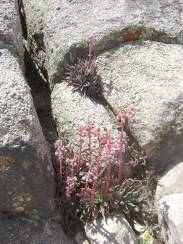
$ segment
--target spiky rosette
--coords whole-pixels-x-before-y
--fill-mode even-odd
[[[122,184],[115,187],[115,191],[113,192],[113,196],[110,201],[111,206],[114,208],[118,208],[123,211],[122,212],[128,215],[129,214],[132,212],[136,212],[134,213],[140,212],[140,207],[139,207],[142,200],[141,198],[140,200],[140,193],[142,190],[142,183],[141,181],[129,178],[125,180],[124,181]]]
[[[87,60],[82,59],[78,59],[78,61],[74,63],[73,62],[69,65],[66,66],[68,73],[67,71],[65,80],[66,79],[70,85],[73,85],[73,89],[74,91],[78,91],[82,94],[90,97],[99,99],[102,97],[103,89],[101,79],[99,75],[97,73],[97,65],[96,65],[93,60],[90,64]]]

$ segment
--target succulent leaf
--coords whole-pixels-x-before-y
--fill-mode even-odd
[[[73,91],[78,91],[82,94],[90,97],[100,99],[103,95],[103,88],[100,76],[97,73],[97,66],[93,61],[89,64],[87,60],[79,59],[78,59],[76,63],[72,63],[66,67],[67,71],[68,71],[66,74],[66,78],[65,78],[69,85],[73,85]]]

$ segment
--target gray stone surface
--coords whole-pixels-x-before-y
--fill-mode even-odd
[[[162,235],[164,239],[166,244],[179,244],[183,243],[183,185],[182,181],[183,173],[183,163],[181,162],[167,172],[160,180],[157,187],[155,198],[155,205],[158,213],[159,223],[160,228],[162,231]]]
[[[68,86],[68,84],[64,82],[60,84],[56,84],[54,88],[51,96],[52,104],[52,110],[55,117],[57,121],[58,128],[65,136],[73,146],[78,144],[77,143],[78,134],[77,129],[78,125],[85,124],[89,121],[94,122],[96,126],[102,129],[105,127],[110,130],[114,135],[116,127],[111,118],[108,112],[103,105],[97,102],[93,101],[87,97],[82,96],[77,92],[73,92],[72,86]],[[120,133],[116,129],[116,134]]]
[[[7,219],[9,218],[4,217],[0,219],[0,243],[3,244],[68,244],[74,244],[75,242],[74,240],[66,236],[66,235],[62,230],[59,223],[52,221],[48,219],[43,219],[40,221],[35,220],[37,219],[30,219],[26,217],[28,216],[21,216],[19,217],[14,217]]]
[[[183,158],[183,72],[182,68],[183,64],[183,46],[179,45],[166,44],[148,41],[138,41],[134,43],[123,44],[118,48],[105,52],[99,56],[97,60],[103,81],[105,85],[105,96],[117,114],[122,112],[125,107],[133,107],[135,112],[134,121],[131,128],[132,133],[146,152],[148,156],[156,166],[160,168],[170,163],[175,162]]]
[[[144,0],[139,1],[127,0],[129,1],[119,0],[112,1],[108,0],[94,1],[86,0],[70,1],[50,0],[44,3],[30,0],[23,1],[25,8],[28,29],[32,42],[36,42],[35,34],[42,35],[43,38],[39,38],[39,42],[38,52],[43,51],[46,55],[42,54],[42,61],[48,72],[49,80],[51,84],[61,80],[61,76],[63,73],[63,64],[69,57],[70,50],[74,54],[81,55],[82,51],[86,46],[85,41],[89,35],[96,34],[98,40],[95,46],[96,53],[100,52],[105,49],[115,46],[124,41],[136,40],[142,37],[148,39],[156,40],[171,43],[183,43],[183,33],[182,29],[183,19],[183,9],[182,0],[170,1],[160,1],[156,0],[152,2]],[[32,28],[35,31],[32,33]]]
[[[99,218],[88,224],[85,227],[86,236],[87,236],[91,244],[96,244],[94,243],[102,244],[106,243],[115,244],[122,244],[120,243],[129,244],[127,243],[133,244],[137,244],[138,242],[132,229],[131,228],[123,215],[119,216],[115,216],[111,218],[109,217],[103,218]]]
[[[1,76],[0,81],[0,143],[0,237],[0,243],[18,243],[44,243],[48,244],[53,243],[57,244],[73,243],[71,239],[67,237],[61,228],[60,224],[52,221],[50,217],[55,216],[55,206],[54,202],[55,190],[55,185],[49,149],[44,137],[42,131],[34,106],[30,91],[25,79],[23,72],[24,68],[23,60],[24,54],[21,29],[18,13],[18,3],[22,1],[12,0],[2,0],[0,3],[0,69]]]
[[[86,40],[89,35],[95,33],[98,40],[94,44],[95,55],[106,49],[111,51],[101,55],[100,73],[107,88],[106,97],[113,107],[118,113],[122,112],[125,106],[131,105],[135,107],[137,121],[134,125],[134,136],[139,140],[140,144],[145,150],[148,156],[152,158],[153,162],[160,167],[173,161],[179,161],[182,156],[182,118],[182,94],[181,90],[182,86],[182,46],[174,44],[176,43],[181,44],[183,40],[182,26],[183,20],[182,12],[183,6],[180,1],[169,2],[163,1],[153,1],[153,3],[145,1],[113,1],[91,1],[63,1],[51,0],[44,4],[33,1],[24,1],[28,27],[30,34],[34,38],[35,33],[44,35],[44,38],[39,40],[45,48],[37,49],[45,52],[45,56],[44,63],[47,70],[50,84],[60,81],[61,82],[64,69],[63,64],[67,62],[69,58],[69,53],[76,57],[80,56],[86,52]],[[173,44],[171,46],[167,44],[150,42],[139,42],[129,43],[130,40],[137,40],[140,38],[155,40]],[[125,41],[124,45],[115,51],[109,48],[117,46]],[[34,36],[32,33],[32,28],[34,31]],[[54,99],[53,103],[58,103]]]
[[[54,195],[54,191],[53,172],[48,147],[42,132],[30,92],[19,66],[18,59],[11,54],[7,49],[0,49],[0,72],[1,74],[0,89],[1,98],[0,103],[0,157],[0,178],[1,182],[0,195],[1,200],[0,207],[1,211],[19,212],[32,211],[33,209],[37,209],[38,213],[43,216],[49,216],[52,212],[52,202]]]
[[[7,48],[18,55],[21,63],[23,66],[23,55],[24,51],[23,50],[22,35],[21,30],[20,19],[18,13],[18,1],[12,0],[1,0],[0,3],[0,24],[1,22],[0,29],[0,48]]]

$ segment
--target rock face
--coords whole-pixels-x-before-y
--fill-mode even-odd
[[[113,243],[117,244],[124,243],[130,243],[134,244],[138,243],[138,242],[134,234],[134,233],[123,215],[120,216],[115,216],[112,218],[100,218],[90,223],[85,226],[86,235],[88,238],[91,244],[95,244],[96,242],[100,244],[107,243],[113,244]]]
[[[49,148],[42,131],[34,106],[32,97],[23,72],[24,68],[23,61],[24,53],[23,48],[21,28],[18,13],[18,1],[9,0],[0,2],[0,71],[1,75],[0,86],[0,94],[1,98],[0,103],[0,194],[0,243],[73,243],[65,235],[58,224],[49,222],[49,218],[53,216],[55,208],[53,199],[55,195],[55,186],[52,165]]]
[[[118,114],[127,107],[133,107],[135,112],[134,122],[132,126],[131,130],[135,137],[138,141],[156,167],[160,168],[171,163],[179,162],[183,155],[183,79],[183,72],[182,68],[183,62],[183,47],[179,45],[166,44],[148,41],[135,41],[137,42],[122,45],[118,48],[105,52],[101,55],[97,59],[105,86],[105,95],[107,99]]]
[[[49,81],[51,86],[56,82],[61,81],[64,70],[64,64],[68,61],[70,52],[74,58],[82,56],[86,51],[86,37],[90,34],[95,33],[97,40],[94,44],[94,50],[96,55],[106,49],[111,50],[98,56],[100,72],[103,81],[106,86],[106,92],[105,96],[116,112],[121,113],[126,106],[134,106],[136,115],[136,122],[132,130],[134,135],[155,165],[160,168],[173,162],[179,161],[182,156],[182,135],[183,131],[182,124],[183,117],[181,100],[183,95],[182,92],[182,45],[173,45],[183,43],[183,35],[181,25],[181,5],[179,1],[168,6],[165,2],[154,2],[153,5],[143,1],[138,4],[133,1],[116,1],[112,3],[109,1],[103,1],[99,3],[96,1],[92,1],[92,6],[88,7],[91,3],[87,0],[83,5],[83,1],[71,2],[63,1],[61,6],[60,1],[48,1],[47,4],[39,4],[34,1],[25,1],[25,10],[28,21],[28,30],[30,30],[30,36],[34,39],[35,34],[44,35],[42,42],[44,46],[45,58],[45,68],[48,72]],[[56,98],[54,94],[52,103],[54,109],[59,102],[60,97]],[[167,8],[171,8],[171,14],[169,17],[169,25],[166,24],[167,14]],[[129,44],[128,41],[137,40],[140,38],[152,40],[150,41],[138,41]],[[40,25],[36,24],[35,15],[39,17]],[[169,44],[153,42],[158,41],[172,44],[171,49]],[[74,118],[78,117],[78,112],[75,112]],[[101,114],[97,112],[99,117],[103,117],[103,113]],[[64,120],[57,114],[58,120]],[[87,118],[87,110],[83,107],[84,110]],[[79,123],[83,118],[78,118]],[[78,111],[73,107],[72,111]],[[69,105],[73,102],[70,99]],[[63,123],[59,123],[61,127]],[[115,47],[115,50],[110,48]]]
[[[96,34],[98,42],[95,48],[96,54],[102,51],[116,46],[124,41],[137,40],[141,38],[149,39],[171,43],[183,43],[182,20],[182,2],[178,0],[169,4],[165,1],[161,1],[161,3],[157,0],[152,3],[142,0],[138,3],[134,1],[125,1],[117,0],[112,2],[103,0],[99,2],[97,0],[91,1],[68,1],[50,0],[46,2],[40,1],[23,0],[27,21],[28,30],[30,30],[30,36],[32,40],[31,45],[33,46],[33,50],[38,49],[42,54],[41,58],[48,73],[50,85],[60,80],[64,70],[62,65],[69,59],[69,51],[74,55],[80,56],[86,51],[86,46],[85,41],[89,34]],[[38,35],[44,38],[39,38],[40,42],[35,40]],[[38,42],[41,47],[38,47]]]
[[[77,139],[77,129],[77,125],[86,123],[90,120],[96,123],[100,127],[105,127],[112,130],[112,120],[109,115],[107,111],[102,104],[93,101],[85,97],[83,97],[77,92],[73,93],[71,85],[70,87],[65,83],[60,84],[56,84],[53,90],[52,95],[52,106],[53,112],[56,118],[58,118],[58,125],[61,125],[59,129],[64,133],[71,143],[71,145],[77,144],[76,137]],[[70,110],[71,106],[73,108]]]
[[[22,243],[29,244],[27,243],[36,244],[49,244],[53,243],[56,244],[75,243],[74,241],[65,235],[60,226],[55,222],[53,222],[47,219],[44,219],[41,223],[37,224],[36,215],[34,215],[34,219],[29,220],[26,216],[24,217],[18,217],[10,219],[9,217],[0,219],[0,243],[12,243],[17,244]]]
[[[128,1],[117,0],[69,1],[50,0],[46,1],[28,0],[18,1],[25,47],[29,53],[44,80],[48,81],[52,90],[51,94],[53,115],[58,123],[58,129],[63,132],[71,144],[76,144],[75,126],[90,119],[102,127],[106,127],[115,133],[111,120],[111,114],[101,103],[93,103],[92,99],[81,97],[76,93],[72,93],[71,88],[67,86],[64,80],[65,66],[71,57],[75,60],[80,57],[87,56],[88,48],[86,40],[90,34],[95,34],[97,39],[93,47],[102,80],[104,84],[105,97],[116,113],[120,113],[128,106],[134,107],[135,113],[135,120],[130,129],[133,135],[147,154],[155,168],[165,169],[167,166],[182,162],[183,156],[183,57],[183,29],[183,6],[181,0],[169,1]],[[46,143],[41,130],[29,91],[17,61],[18,57],[22,68],[23,47],[20,37],[20,24],[18,16],[18,4],[10,0],[0,2],[0,16],[2,24],[0,28],[0,67],[3,78],[1,85],[1,127],[0,131],[1,167],[1,177],[7,194],[2,208],[11,210],[38,211],[44,216],[45,212],[52,213],[49,203],[53,193],[50,161]],[[159,214],[159,221],[166,243],[180,243],[182,236],[181,231],[183,219],[181,209],[180,219],[175,219],[173,204],[177,204],[176,212],[183,207],[182,194],[169,185],[169,178],[165,175],[159,183],[156,194],[157,210]],[[122,225],[117,225],[116,235],[118,244],[122,238],[124,243],[135,243],[135,239],[127,240],[117,234]],[[173,180],[183,175],[182,171],[178,172],[175,168],[169,172]],[[31,204],[40,203],[43,208],[32,209]],[[9,181],[10,177],[14,186],[9,193]],[[164,193],[159,194],[162,190],[161,185],[164,185]],[[129,231],[129,226],[126,226],[124,232]],[[92,231],[87,232],[93,242],[91,235]],[[102,221],[98,220],[97,225],[100,225]],[[14,184],[18,182],[19,188]],[[171,190],[171,194],[165,194]],[[168,226],[169,231],[164,227]],[[4,204],[9,200],[9,204]]]
[[[1,200],[0,211],[21,212],[32,210],[34,204],[38,206],[35,208],[41,211],[43,216],[47,216],[52,212],[51,207],[51,201],[54,196],[54,192],[53,173],[48,148],[41,129],[34,107],[30,92],[19,66],[18,61],[7,49],[0,49],[1,92],[0,112],[1,114],[0,120],[1,124],[0,133],[0,148],[1,152],[0,156],[1,166]],[[42,190],[38,187],[42,185]],[[41,205],[43,208],[40,209]]]
[[[20,59],[21,63],[23,62],[23,50],[22,35],[20,23],[20,19],[18,15],[18,1],[7,0],[9,1],[2,0],[0,3],[0,18],[1,22],[0,31],[0,44],[1,48],[5,47],[9,49],[15,53],[18,54]]]
[[[183,185],[182,181],[183,169],[183,163],[181,162],[168,171],[161,179],[158,184],[155,198],[156,208],[158,212],[159,222],[160,227],[162,231],[162,234],[165,240],[165,243],[171,244],[176,243],[174,244],[179,244],[183,243],[183,207],[182,209],[183,203]]]

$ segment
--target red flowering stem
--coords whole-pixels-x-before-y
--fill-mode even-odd
[[[88,182],[85,182],[85,187],[83,193],[84,191],[83,195],[82,202],[84,202],[86,198],[87,190],[88,186]]]
[[[95,180],[93,184],[93,186],[91,192],[90,204],[90,208],[92,209],[94,205],[94,200],[96,192],[97,184],[97,180]]]
[[[62,163],[63,155],[61,151],[59,157],[60,173],[59,171],[60,175],[60,182],[62,185],[62,172],[63,174]]]
[[[89,35],[88,42],[89,47],[89,51],[88,58],[89,56],[88,64],[90,67],[92,60],[92,42],[96,39],[95,36],[96,35],[91,35],[90,37]]]
[[[91,191],[90,206],[92,209],[94,205],[94,200],[96,192],[97,186],[97,184],[98,176],[100,168],[100,161],[102,153],[103,147],[99,141],[98,157],[97,155],[96,166],[96,171],[95,178],[93,182],[93,186]]]
[[[91,65],[92,55],[92,41],[89,41],[89,52],[88,56],[89,58],[88,63],[89,67]]]
[[[112,161],[110,157],[109,159],[107,171],[107,174],[105,182],[105,186],[104,197],[107,197],[108,193],[109,185],[110,177],[110,173],[111,165]]]
[[[63,143],[60,139],[56,141],[54,145],[56,150],[55,151],[55,155],[58,156],[60,169],[59,170],[60,182],[62,185],[62,175],[63,171],[62,167],[63,167],[62,163],[63,159],[63,156],[65,153],[66,148],[65,147],[63,144]]]
[[[78,159],[77,172],[79,173],[80,168],[81,164],[82,149],[82,142],[83,144],[82,135],[80,132],[80,134],[79,137],[80,135],[79,142],[79,148]]]
[[[91,142],[91,130],[89,127],[88,133],[88,137],[89,143],[88,141],[89,153],[89,157],[88,155],[89,159],[89,168],[91,168],[92,164],[92,155]]]
[[[71,177],[74,177],[75,173],[75,168],[77,165],[77,160],[78,160],[77,156],[75,157],[73,157],[70,162],[70,169]]]
[[[122,172],[123,156],[123,151],[122,153],[123,149],[123,136],[124,124],[122,116],[121,118],[120,125],[121,129],[120,134],[120,143],[119,148],[120,146],[119,155],[119,168],[118,175],[117,184],[120,184],[122,176]]]
[[[111,147],[112,145],[110,140],[109,143],[107,146],[107,150],[106,154],[107,152],[107,156],[106,158],[108,159],[107,172],[105,182],[104,198],[105,197],[107,197],[108,193],[109,185],[110,177],[110,173],[112,161]]]

